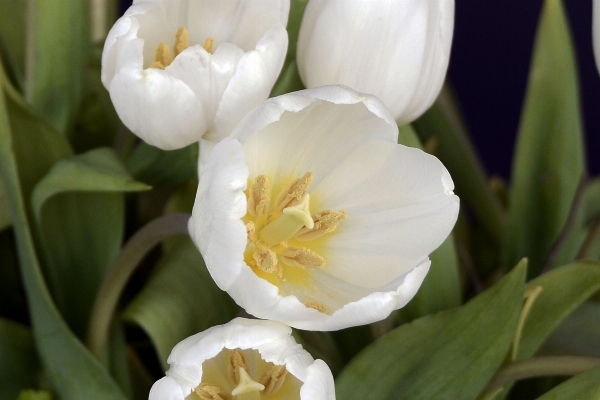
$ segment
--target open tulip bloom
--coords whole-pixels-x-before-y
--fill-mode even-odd
[[[188,229],[218,286],[229,293],[236,302],[256,317],[280,321],[297,328],[313,330],[332,330],[379,321],[404,305],[413,297],[425,277],[430,265],[428,255],[442,243],[455,224],[459,207],[451,177],[440,161],[420,150],[397,144],[398,128],[392,116],[377,98],[339,85],[307,90],[272,98],[244,118],[231,135],[213,147],[200,171],[200,182]]]
[[[291,336],[291,328],[276,322],[237,318],[227,324],[213,327],[203,332],[187,338],[175,346],[168,359],[170,367],[165,377],[155,383],[149,395],[149,400],[182,400],[186,399],[219,400],[335,400],[333,376],[327,365],[321,360],[314,360]]]
[[[266,100],[280,72],[287,49],[286,27],[290,5],[288,0],[134,0],[133,4],[112,28],[107,37],[102,57],[102,82],[109,91],[116,110],[124,124],[134,133],[150,144],[165,149],[180,148],[203,139],[217,141],[226,135],[246,113]]]
[[[398,123],[402,125],[412,122],[430,107],[437,97],[444,81],[449,62],[454,23],[454,0],[311,0],[307,5],[298,39],[297,58],[299,72],[306,87],[310,88],[324,85],[341,84],[349,86],[359,91],[375,95],[385,103]]]

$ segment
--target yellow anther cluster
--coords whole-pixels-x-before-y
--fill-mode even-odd
[[[313,172],[309,171],[299,178],[295,179],[278,193],[273,193],[269,179],[264,175],[259,175],[249,183],[247,193],[247,213],[244,218],[248,241],[245,256],[246,263],[261,277],[278,286],[283,291],[283,282],[308,284],[310,271],[325,268],[326,259],[311,248],[311,241],[336,230],[341,221],[347,218],[347,213],[343,211],[324,210],[311,215],[309,189],[314,177]],[[325,305],[311,301],[309,306],[322,312],[327,312]],[[309,290],[314,290],[312,286]]]
[[[285,377],[287,374],[287,369],[282,365],[274,365],[268,369],[261,380],[261,384],[265,386],[263,393],[266,396],[275,393],[280,389],[284,382]]]
[[[330,313],[329,312],[326,306],[323,304],[316,301],[308,301],[304,303],[305,306],[316,310],[322,313],[326,314]]]
[[[181,26],[177,31],[175,35],[175,40],[173,48],[174,55],[171,59],[170,50],[167,44],[163,40],[159,43],[155,51],[154,62],[149,66],[152,68],[164,69],[172,63],[173,59],[189,47],[189,36],[187,28],[185,26]],[[212,54],[214,53],[214,38],[210,37],[204,42],[203,48],[208,52]]]
[[[203,363],[203,370],[213,377],[221,376],[222,372],[213,370],[223,368],[224,362],[228,363],[225,378],[220,380],[220,387],[211,382],[202,382],[193,392],[196,396],[203,400],[253,400],[268,399],[279,391],[285,383],[288,372],[284,365],[267,364],[259,355],[255,350],[247,350],[236,349],[232,350],[223,350],[225,359],[216,357],[215,362],[209,365]],[[293,388],[298,382],[296,378],[292,376],[290,382]],[[255,379],[257,371],[264,371],[260,380]],[[253,368],[249,368],[249,364],[245,352],[251,357]],[[290,389],[289,385],[286,393],[290,394]]]
[[[221,395],[227,396],[223,393],[219,387],[209,384],[203,383],[196,388],[194,392],[200,399],[205,400],[227,400]]]

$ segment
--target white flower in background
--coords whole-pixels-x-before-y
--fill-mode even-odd
[[[102,57],[102,82],[108,90],[119,117],[129,129],[148,143],[164,149],[180,148],[203,139],[217,141],[226,136],[243,116],[266,99],[280,72],[287,49],[287,36],[286,27],[290,7],[289,0],[134,0],[133,4],[111,29],[106,40]]]
[[[399,125],[403,125],[415,120],[433,104],[442,86],[448,68],[454,21],[454,0],[310,0],[304,15],[298,40],[297,61],[300,75],[306,87],[310,88],[324,85],[343,84],[365,93],[369,93],[379,97],[390,110]]]
[[[593,3],[593,45],[595,58],[597,67],[600,73],[600,0],[594,0]]]
[[[454,226],[459,207],[450,175],[438,159],[419,150],[397,144],[398,129],[389,112],[377,98],[340,86],[330,86],[293,93],[271,99],[245,117],[228,138],[215,145],[202,169],[189,230],[218,286],[229,293],[238,304],[257,317],[280,321],[297,328],[313,330],[333,330],[380,320],[404,305],[414,296],[430,266],[428,255],[442,243]]]
[[[335,399],[333,376],[327,365],[321,360],[314,360],[291,336],[291,328],[282,324],[271,321],[253,320],[237,318],[227,324],[214,327],[185,339],[174,347],[168,359],[170,367],[165,377],[156,382],[150,391],[149,400],[331,400]]]

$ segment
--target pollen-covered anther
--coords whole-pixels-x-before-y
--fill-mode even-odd
[[[320,312],[325,314],[329,314],[329,311],[325,305],[319,302],[315,301],[308,301],[304,303],[305,306],[316,310]]]
[[[288,265],[293,266],[299,267],[307,269],[322,269],[325,265],[325,261],[323,257],[316,253],[308,249],[304,248],[288,248],[281,253],[281,261]]]
[[[208,37],[205,41],[203,47],[208,53],[213,54],[214,54],[214,38],[212,37]]]
[[[206,383],[202,383],[194,390],[195,394],[202,400],[229,400],[227,394],[222,391],[219,387]]]
[[[280,193],[276,200],[276,210],[280,211],[287,207],[291,207],[300,201],[304,195],[308,192],[308,189],[312,182],[314,176],[313,172],[310,171],[300,178],[296,179],[292,184]]]
[[[270,201],[270,183],[265,175],[258,175],[250,191],[247,205],[248,211],[251,215],[259,217],[268,212]]]
[[[273,365],[266,371],[261,380],[261,384],[262,384],[266,387],[262,392],[263,395],[266,396],[276,393],[280,389],[284,382],[288,371],[287,370],[284,365]]]
[[[171,60],[169,47],[165,44],[167,43],[161,41],[157,47],[155,51],[155,55],[154,60],[150,67],[153,68],[164,69],[171,64],[172,60]]]
[[[188,31],[185,26],[181,26],[178,30],[175,35],[174,56],[176,57],[182,52],[189,47]]]
[[[253,257],[256,262],[258,267],[263,271],[269,273],[276,273],[281,278],[283,271],[282,266],[278,264],[277,256],[275,252],[267,248],[263,247],[254,252]]]
[[[246,358],[242,351],[238,349],[234,349],[231,353],[229,360],[228,367],[228,374],[231,381],[237,385],[240,381],[240,368],[244,368],[244,369],[248,370],[248,366]]]
[[[336,212],[331,210],[325,210],[312,216],[314,223],[313,230],[305,227],[299,231],[295,238],[301,241],[309,241],[320,237],[327,233],[334,231],[342,220],[347,219],[347,215],[346,211],[340,211]]]

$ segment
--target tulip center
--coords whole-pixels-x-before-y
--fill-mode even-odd
[[[185,26],[181,26],[177,31],[175,35],[175,40],[173,48],[173,59],[171,56],[169,46],[163,41],[161,41],[155,50],[154,62],[151,64],[150,68],[164,69],[171,64],[174,59],[182,52],[189,47],[189,37],[187,28]],[[204,41],[203,47],[206,51],[212,54],[214,53],[214,38],[210,37]]]
[[[314,174],[309,171],[286,186],[274,197],[269,178],[264,175],[258,175],[248,186],[247,194],[248,202],[247,214],[244,218],[248,236],[248,242],[245,253],[245,261],[257,275],[276,285],[279,289],[281,294],[285,294],[283,282],[295,281],[295,283],[308,282],[311,270],[325,268],[325,258],[311,249],[311,242],[335,230],[340,222],[347,217],[346,211],[326,210],[312,214],[309,190]],[[322,304],[306,298],[305,305],[327,314],[327,308]]]
[[[224,349],[215,357],[204,362],[202,366],[203,373],[202,381],[188,399],[215,400],[255,400],[268,399],[275,396],[292,400],[300,399],[299,390],[303,383],[288,372],[284,365],[276,365],[265,361],[256,350]]]

